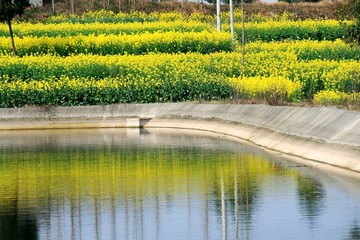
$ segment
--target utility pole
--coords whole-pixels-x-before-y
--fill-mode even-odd
[[[242,42],[241,40],[242,48],[242,68],[241,79],[243,78],[245,71],[244,59],[245,57],[244,58],[245,52],[245,37],[244,20],[244,0],[241,0],[241,4],[242,20]]]
[[[220,32],[221,30],[221,21],[220,14],[221,0],[217,0],[216,10],[217,16],[217,31]]]
[[[234,13],[233,4],[233,0],[229,0],[230,16],[230,29],[231,33],[232,47],[234,51],[235,49],[235,44],[234,27]]]

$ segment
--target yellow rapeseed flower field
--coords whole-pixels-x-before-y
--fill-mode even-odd
[[[335,20],[318,20],[292,21],[286,15],[273,19],[256,17],[254,21],[246,21],[246,34],[245,55],[240,54],[239,42],[232,43],[228,27],[224,27],[225,31],[220,33],[215,32],[214,16],[195,13],[187,16],[172,12],[147,14],[136,12],[127,14],[102,11],[86,13],[82,16],[52,16],[43,23],[28,23],[18,22],[14,24],[15,40],[20,57],[15,58],[11,56],[12,50],[5,24],[0,24],[0,107],[15,107],[30,104],[80,105],[105,104],[120,102],[152,102],[229,99],[236,97],[264,100],[271,104],[282,104],[288,101],[314,100],[318,102],[327,102],[323,99],[350,99],[343,96],[356,96],[360,90],[360,49],[349,45],[343,42],[344,27]],[[237,24],[236,29],[238,38],[242,27]]]

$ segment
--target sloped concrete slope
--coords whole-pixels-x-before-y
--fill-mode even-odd
[[[14,109],[0,109],[0,130],[21,129],[68,128],[115,127],[173,128],[195,129],[225,134],[248,141],[263,147],[304,158],[310,160],[324,163],[360,172],[360,112],[355,112],[331,108],[307,108],[280,106],[224,104],[161,103],[157,104],[124,104],[101,106],[67,107],[33,107]]]

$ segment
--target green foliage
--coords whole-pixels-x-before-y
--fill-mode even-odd
[[[334,20],[321,21],[309,20],[304,21],[267,21],[263,22],[249,23],[245,25],[245,38],[246,42],[257,41],[271,42],[272,41],[295,40],[316,40],[320,41],[325,40],[335,40],[344,37],[345,33],[345,27],[341,24]],[[242,28],[241,24],[236,24],[235,29],[236,33],[240,40]]]
[[[0,0],[0,21],[3,22],[11,21],[16,15],[22,15],[26,7],[30,6],[28,0]]]
[[[114,83],[126,83],[126,87],[117,86],[109,89],[95,87],[99,92],[94,95],[105,94],[101,99],[114,99],[112,100],[86,100],[83,104],[115,103],[116,101],[127,102],[131,100],[135,102],[174,101],[181,101],[199,99],[220,99],[230,96],[235,89],[227,79],[241,76],[241,53],[215,53],[208,55],[197,53],[189,54],[154,54],[139,56],[117,56],[79,55],[69,56],[65,58],[47,55],[41,56],[30,56],[19,59],[14,59],[8,56],[0,57],[0,78],[4,89],[14,84],[13,89],[17,89],[24,84],[40,82],[49,83],[50,89],[54,87],[53,82],[65,81],[76,82],[87,81],[86,91],[93,91],[92,85],[98,86],[105,78],[109,87]],[[297,84],[296,89],[301,88],[301,94],[290,95],[282,98],[288,101],[299,101],[302,97],[310,99],[321,90],[334,90],[348,93],[360,90],[360,63],[356,60],[299,60],[294,53],[273,51],[269,52],[250,53],[246,54],[244,77],[280,79],[287,79],[284,83],[291,81]],[[21,95],[15,98],[20,102],[12,106],[19,106],[27,101],[22,90]],[[80,97],[76,97],[77,100],[70,100],[71,104],[81,104]],[[6,90],[3,94],[3,100],[9,104],[10,98],[5,94]],[[16,90],[11,90],[11,94],[18,94]],[[116,94],[124,90],[120,97]],[[37,103],[45,104],[45,100]]]
[[[0,25],[0,58],[0,107],[19,107],[27,104],[68,106],[79,105],[108,104],[122,102],[169,102],[233,98],[235,93],[242,98],[266,101],[270,104],[281,104],[322,97],[334,96],[330,94],[318,94],[324,92],[334,92],[344,94],[357,94],[360,90],[360,49],[345,43],[342,39],[345,34],[345,26],[336,21],[330,20],[317,20],[295,21],[287,14],[273,19],[263,18],[246,22],[245,31],[247,39],[244,69],[241,64],[242,54],[233,50],[227,26],[224,33],[215,33],[214,26],[205,23],[214,21],[213,16],[194,14],[186,16],[174,12],[145,14],[136,12],[115,14],[111,12],[103,11],[87,13],[77,18],[84,20],[84,23],[64,23],[65,16],[58,16],[59,23],[36,24],[20,23],[16,25],[23,38],[17,38],[20,58],[12,58],[8,55],[11,49],[4,27]],[[145,18],[150,16],[157,21],[122,23],[104,23],[103,18]]]
[[[9,28],[9,35],[10,35],[13,54],[15,56],[17,55],[15,46],[13,33],[12,29],[11,24],[12,19],[17,15],[22,15],[26,7],[30,6],[28,0],[0,0],[0,22],[6,22]]]
[[[354,25],[352,25],[347,27],[347,31],[346,38],[347,42],[358,45],[360,44],[360,22],[358,25],[358,23]]]
[[[325,105],[345,105],[360,106],[360,92],[346,93],[338,91],[328,90],[323,90],[325,91],[321,91],[315,95],[314,99],[315,103]]]
[[[325,60],[338,60],[338,61],[347,59],[350,60],[360,60],[360,48],[352,46],[339,39],[333,41],[318,41],[306,40],[292,41],[270,42],[265,42],[259,41],[248,43],[246,46],[247,52],[251,53],[270,52],[292,52],[296,55],[299,60],[314,60],[318,59]]]
[[[53,23],[57,24],[62,23],[82,23],[80,24],[91,23],[138,23],[151,22],[158,21],[158,19],[153,17],[144,15],[144,16],[138,15],[140,16],[132,15],[127,15],[119,13],[120,14],[115,14],[110,11],[101,11],[97,12],[89,12],[85,13],[81,16],[73,15],[68,16],[62,15],[53,16],[48,18],[43,21],[46,23]]]
[[[351,10],[350,13],[354,19],[355,20],[355,24],[353,25],[347,25],[346,28],[346,33],[345,37],[346,41],[352,44],[359,45],[360,45],[360,0],[349,0],[349,5]]]
[[[197,52],[205,54],[220,51],[232,51],[231,39],[228,33],[207,32],[209,31],[195,33],[197,32],[178,32],[170,31],[172,32],[161,33],[161,32],[130,35],[109,35],[87,36],[51,37],[24,37],[18,40],[18,54],[21,56],[31,55],[52,54],[62,56],[68,56],[74,54],[97,54],[101,55],[128,54],[134,54],[136,55],[150,53],[176,53]],[[6,38],[0,38],[0,52],[5,53],[10,51],[11,47]]]
[[[142,78],[129,76],[124,78],[106,78],[99,80],[92,78],[77,78],[71,79],[67,77],[60,77],[59,79],[43,80],[42,81],[30,80],[28,82],[14,81],[11,83],[4,81],[0,84],[0,107],[21,107],[27,104],[68,106],[79,105],[93,105],[119,103],[129,103],[133,102],[142,103],[191,101],[196,100],[215,100],[229,98],[232,91],[230,86],[219,76],[212,75],[190,76],[180,76],[175,74],[169,79],[161,79],[150,76]]]
[[[301,83],[292,81],[283,77],[269,77],[265,78],[261,77],[251,77],[249,78],[234,78],[228,79],[232,84],[236,90],[238,95],[243,99],[252,99],[265,100],[268,104],[273,105],[281,105],[287,102],[295,102],[301,100]]]
[[[17,31],[15,35],[26,37],[63,37],[76,36],[80,35],[84,36],[113,35],[133,35],[137,34],[161,32],[164,33],[173,31],[181,33],[186,32],[195,32],[210,31],[214,30],[207,24],[193,21],[185,23],[182,21],[176,21],[169,23],[164,22],[130,23],[93,23],[89,24],[71,23],[61,23],[57,24],[51,23],[46,24],[38,23],[29,23],[23,22],[15,24]],[[3,25],[0,25],[0,37],[9,37],[7,26]]]

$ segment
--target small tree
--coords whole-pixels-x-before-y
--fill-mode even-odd
[[[353,44],[360,45],[360,0],[348,0],[348,13],[347,13],[349,16],[355,20],[355,24],[350,26],[347,26],[346,31],[346,41]]]
[[[17,15],[22,15],[24,12],[25,8],[30,6],[29,1],[30,0],[0,0],[0,22],[5,22],[8,24],[11,41],[13,50],[13,55],[15,56],[17,55],[11,24],[12,19]]]

